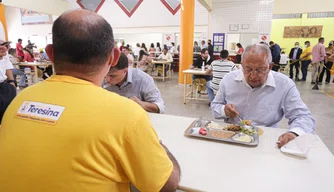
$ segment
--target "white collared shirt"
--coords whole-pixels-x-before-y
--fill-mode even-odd
[[[157,58],[159,59],[163,59],[167,61],[173,62],[173,58],[171,54],[168,52],[167,52],[166,56],[164,53],[160,54],[161,55]]]
[[[302,100],[294,82],[283,74],[272,71],[269,72],[267,79],[261,87],[251,88],[246,81],[242,70],[237,70],[226,75],[219,85],[219,90],[214,100],[211,104],[211,109],[215,118],[226,118],[224,110],[226,104],[234,104],[242,119],[247,119],[252,120],[253,125],[271,127],[277,127],[280,120],[285,116],[289,121],[289,130],[298,134],[299,135],[306,133],[314,133],[315,129],[315,121],[307,107]],[[239,119],[228,119],[232,123],[238,123]]]
[[[6,70],[11,69],[13,69],[13,66],[11,62],[10,61],[8,53],[7,55],[3,57],[0,61],[0,82],[2,82],[6,80],[7,78],[6,74]]]

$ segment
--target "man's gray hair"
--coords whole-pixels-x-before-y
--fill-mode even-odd
[[[267,64],[269,65],[272,61],[272,57],[271,52],[268,46],[263,44],[253,44],[255,45],[250,45],[246,47],[244,53],[242,55],[242,61],[247,57],[250,55],[260,55],[261,53],[265,53],[266,61]]]

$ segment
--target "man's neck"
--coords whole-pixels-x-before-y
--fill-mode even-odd
[[[120,86],[127,80],[128,72],[127,73],[123,79],[122,80],[122,81],[116,84],[118,87],[122,87]]]
[[[85,74],[78,73],[74,72],[67,72],[63,73],[61,72],[57,72],[57,75],[71,76],[72,77],[84,80],[90,82],[99,87],[101,87],[102,83],[103,83],[103,79],[101,79],[101,75],[88,76]]]

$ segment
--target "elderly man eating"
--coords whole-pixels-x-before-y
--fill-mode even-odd
[[[270,70],[273,67],[270,49],[264,45],[256,44],[246,48],[242,58],[242,64],[243,70],[239,70],[226,75],[224,79],[219,86],[219,90],[211,106],[211,109],[215,118],[223,118],[232,123],[238,123],[239,119],[238,116],[242,119],[247,119],[252,120],[253,125],[272,127],[278,127],[278,122],[285,116],[289,121],[289,131],[280,136],[277,142],[279,148],[300,135],[307,133],[314,133],[315,129],[315,121],[312,117],[309,110],[302,100],[294,82],[284,75]]]

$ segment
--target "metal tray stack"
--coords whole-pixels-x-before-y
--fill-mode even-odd
[[[247,134],[245,134],[241,132],[237,132],[229,131],[221,129],[209,128],[208,125],[211,121],[199,119],[200,120],[195,120],[185,131],[185,136],[190,137],[202,138],[212,140],[220,141],[238,144],[250,146],[257,146],[259,142],[259,135],[257,134],[249,135],[251,140],[250,142],[238,141],[237,139],[246,135]],[[205,129],[207,134],[206,135],[198,134],[198,129],[201,128],[201,127]],[[222,126],[224,126],[228,125],[228,124],[221,122],[215,122]],[[253,126],[252,126],[256,131],[257,133],[258,131],[257,127]]]

